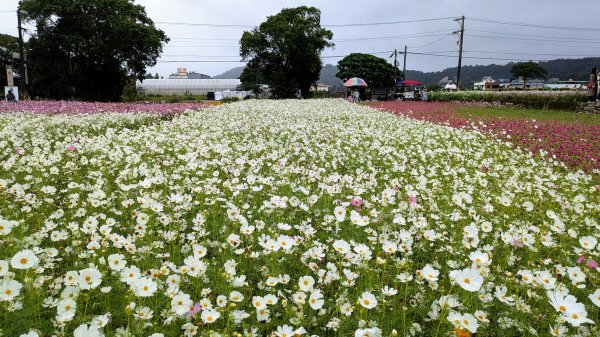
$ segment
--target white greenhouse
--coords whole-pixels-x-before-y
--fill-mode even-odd
[[[241,81],[238,79],[147,79],[142,82],[138,81],[136,83],[137,92],[143,95],[153,95],[170,96],[175,95],[179,96],[188,95],[205,95],[209,92],[215,92],[231,90],[235,90],[241,85]]]

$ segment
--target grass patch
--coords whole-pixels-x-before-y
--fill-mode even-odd
[[[540,121],[553,121],[571,123],[577,123],[591,125],[600,125],[600,115],[596,115],[576,113],[571,111],[557,110],[528,109],[509,107],[479,107],[470,106],[466,107],[460,107],[456,109],[456,112],[463,117],[468,118],[476,117],[483,118],[527,119],[534,119]]]

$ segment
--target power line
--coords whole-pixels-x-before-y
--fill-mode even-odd
[[[480,22],[496,24],[502,25],[506,25],[526,27],[546,29],[566,30],[585,31],[592,31],[596,32],[600,31],[600,28],[582,27],[560,26],[548,25],[544,25],[525,23],[486,19],[480,18],[470,17],[466,17],[470,20]]]
[[[435,31],[420,33],[402,35],[384,36],[378,37],[356,38],[338,39],[334,39],[331,41],[336,43],[345,42],[364,41],[377,40],[389,40],[405,38],[414,38],[425,37],[440,36],[443,34],[433,34],[435,33],[446,32],[449,30],[438,30]]]
[[[410,48],[416,49],[419,48],[425,47],[431,45],[440,41],[444,39],[449,36],[453,35],[452,32],[451,34],[447,34],[442,37],[441,38],[434,41],[430,43],[419,46],[411,46]]]
[[[443,20],[454,19],[454,17],[442,17],[438,18],[435,18],[415,20],[385,22],[367,23],[342,24],[336,24],[322,25],[322,27],[356,27],[369,26],[388,25],[399,24],[412,23],[423,22],[436,21]]]
[[[480,51],[472,50],[470,51],[463,51],[466,53],[480,53],[497,54],[518,55],[525,55],[544,56],[548,56],[567,57],[598,57],[595,55],[583,55],[563,54],[541,53],[516,53],[512,52],[490,51]]]
[[[158,63],[246,63],[246,61],[240,61],[242,60],[237,61],[219,60],[157,60]]]
[[[380,22],[362,23],[340,24],[330,24],[320,25],[323,27],[330,27],[334,28],[339,27],[356,27],[373,26],[388,25],[401,24],[422,22],[426,22],[444,20],[452,19],[455,17],[442,17],[438,18],[434,18],[413,20],[400,21]],[[226,24],[197,23],[185,22],[159,21],[155,21],[156,24],[169,25],[192,26],[214,27],[217,28],[253,28],[258,25],[248,25]]]
[[[553,36],[545,36],[537,35],[523,34],[511,33],[496,31],[479,30],[475,29],[470,29],[466,31],[470,31],[488,33],[494,34],[509,35],[517,36],[530,37],[535,37],[553,39],[557,39],[569,41],[583,41],[581,42],[590,41],[600,41],[600,40],[596,39],[586,38],[561,37]]]
[[[191,23],[179,22],[175,22],[157,21],[156,24],[168,25],[189,26],[201,26],[205,27],[226,28],[252,28],[255,26],[247,25],[243,25],[223,24],[219,24],[197,23]]]
[[[600,44],[600,40],[590,41],[565,40],[549,38],[547,39],[537,39],[533,38],[515,37],[492,36],[488,35],[482,35],[472,34],[468,36],[489,38],[492,39],[512,41],[528,41],[545,42],[549,42],[572,43],[583,43]]]

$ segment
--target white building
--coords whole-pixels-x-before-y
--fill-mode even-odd
[[[210,92],[228,91],[226,90],[234,91],[241,85],[241,81],[238,79],[147,79],[142,82],[138,81],[136,83],[137,92],[143,95],[153,95],[170,96],[174,95],[178,96],[189,95],[205,95]]]

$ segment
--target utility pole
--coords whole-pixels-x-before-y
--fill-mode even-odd
[[[456,82],[457,90],[460,90],[460,82],[461,68],[462,60],[463,46],[464,26],[464,22],[465,18],[466,17],[462,16],[461,17],[454,20],[454,21],[458,21],[460,26],[460,30],[454,33],[460,33],[459,42],[459,56],[458,63],[457,78]]]
[[[18,36],[20,59],[20,66],[21,88],[21,97],[28,97],[28,82],[26,66],[25,61],[26,63],[24,51],[23,30],[21,20],[21,16],[20,3],[17,10],[18,28]]]
[[[406,80],[406,66],[407,50],[407,46],[405,45],[404,51],[404,55],[403,72],[403,80]]]

